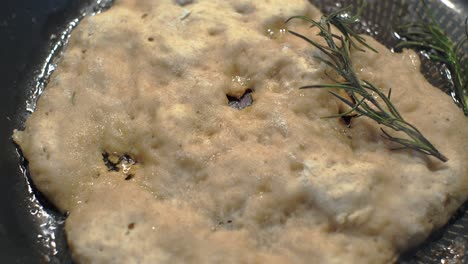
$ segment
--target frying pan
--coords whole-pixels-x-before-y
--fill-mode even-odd
[[[61,32],[69,32],[72,21],[86,13],[98,12],[107,6],[105,2],[94,0],[6,0],[0,9],[0,145],[3,149],[0,153],[0,263],[72,263],[62,227],[66,216],[59,213],[35,188],[28,178],[27,163],[21,156],[19,151],[10,138],[13,129],[22,129],[26,118],[32,109],[35,95],[34,91],[40,91],[45,83],[50,64],[45,63],[51,51],[60,47]],[[409,251],[400,258],[399,263],[453,263],[468,263],[468,205],[464,204],[446,226],[435,232],[422,246]],[[409,19],[416,17],[409,12],[421,11],[422,6],[419,0],[369,0],[369,6],[364,13],[360,30],[368,33],[389,47],[393,46],[397,41],[391,33],[391,28],[398,19]],[[468,0],[434,0],[429,2],[431,8],[442,24],[455,39],[461,36],[459,25],[468,14]],[[432,64],[426,61],[422,70],[428,79],[436,86],[444,90],[448,89],[446,80],[440,75],[440,65]],[[351,0],[334,1],[328,0],[310,0],[325,12],[338,7],[359,2]]]

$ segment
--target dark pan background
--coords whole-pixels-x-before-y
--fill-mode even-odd
[[[67,23],[73,18],[79,16],[81,9],[92,1],[83,0],[4,0],[0,2],[0,140],[1,151],[0,152],[0,263],[71,263],[71,259],[68,253],[63,233],[59,230],[52,233],[58,237],[54,242],[49,238],[38,237],[43,229],[39,226],[45,222],[46,227],[60,226],[61,218],[57,213],[53,218],[44,217],[40,218],[31,214],[41,210],[35,195],[29,192],[27,182],[20,168],[16,147],[10,139],[13,129],[22,127],[27,114],[25,102],[36,83],[35,77],[53,45],[54,40],[50,39],[51,35],[63,31]],[[50,243],[57,242],[57,249],[59,253],[55,256],[51,256]],[[37,194],[39,200],[45,204],[45,211],[54,215],[53,209]]]
[[[14,128],[21,129],[28,114],[25,103],[36,84],[38,71],[57,39],[51,39],[52,34],[59,34],[73,18],[78,17],[84,8],[94,0],[2,0],[0,8],[0,144],[3,148],[0,152],[0,263],[71,263],[71,259],[61,227],[66,216],[58,214],[51,205],[36,192],[29,191],[28,181],[20,167],[21,160],[18,155],[16,147],[11,140],[11,134]],[[468,235],[468,221],[467,208],[465,204],[451,221],[449,225],[433,235],[428,243],[410,253],[400,262],[405,263],[441,263],[440,258],[444,256],[458,258],[446,250],[455,239],[467,247]],[[390,28],[395,19],[405,18],[408,14],[408,10],[421,10],[419,1],[399,0],[369,0],[370,4],[369,10],[364,15],[365,21],[372,22],[362,27],[363,31],[368,31],[390,47],[397,41],[390,34],[385,34]],[[449,32],[456,38],[460,37],[461,27],[464,17],[468,16],[468,0],[432,0],[431,7],[437,10],[437,16],[443,21],[443,25],[450,28]],[[424,70],[433,83],[445,90],[443,78],[437,77],[439,68],[430,64]],[[337,1],[327,0],[311,0],[325,11],[336,7],[335,1],[344,4],[357,2],[348,0]],[[455,4],[460,11],[456,13],[444,3]],[[454,263],[468,263],[466,255]]]

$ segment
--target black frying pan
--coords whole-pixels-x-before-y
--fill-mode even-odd
[[[84,6],[89,5],[91,1],[70,0],[7,0],[0,6],[0,87],[2,96],[0,96],[0,145],[4,148],[0,153],[0,263],[71,263],[71,259],[67,249],[65,238],[60,227],[64,220],[38,192],[30,192],[30,187],[20,167],[20,160],[15,146],[10,138],[13,129],[22,127],[27,114],[25,102],[30,95],[30,91],[36,86],[36,79],[37,73],[54,44],[57,40],[51,39],[51,35],[63,31],[69,20],[80,15],[80,11]],[[53,226],[58,226],[57,230],[50,230]],[[45,212],[51,216],[40,216]],[[59,252],[54,256],[54,251]],[[47,236],[43,235],[48,232]]]
[[[61,32],[65,30],[69,22],[78,17],[86,9],[88,13],[93,11],[88,7],[97,8],[94,0],[6,0],[0,8],[0,87],[1,91],[0,102],[0,144],[4,149],[0,154],[0,263],[72,263],[62,228],[65,216],[58,213],[35,189],[30,183],[23,165],[27,165],[18,154],[18,150],[10,138],[13,129],[17,128],[21,129],[28,114],[25,103],[31,95],[31,91],[38,85],[37,78],[46,58],[57,41],[52,35],[59,37]],[[448,225],[432,235],[424,245],[406,254],[399,262],[403,263],[440,263],[442,258],[458,258],[461,263],[468,263],[468,218],[467,207],[466,203],[452,219]],[[395,13],[399,10],[415,10],[421,5],[417,0],[368,0],[371,4],[369,10],[364,15],[364,20],[372,22],[373,28],[376,24],[381,32],[390,27]],[[435,0],[430,2],[446,24],[454,19],[458,21],[468,15],[468,0]],[[432,64],[423,69],[434,84],[442,88],[445,87],[443,78],[434,77],[438,68]],[[311,0],[325,11],[335,7],[335,2],[352,3],[357,1],[345,0],[340,1],[324,0]],[[456,257],[457,252],[450,251],[450,247],[454,242],[465,245],[464,256]],[[376,38],[391,48],[396,39],[378,33]],[[387,15],[376,14],[377,6],[390,2]],[[454,16],[452,4],[461,11]],[[376,29],[363,26],[362,30],[369,30],[375,33]]]

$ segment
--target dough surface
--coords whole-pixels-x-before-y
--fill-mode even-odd
[[[25,131],[15,131],[13,137],[27,158],[34,183],[60,210],[70,212],[65,228],[74,259],[79,263],[393,263],[400,252],[423,241],[433,229],[442,226],[468,195],[468,121],[447,95],[429,85],[419,72],[419,60],[412,51],[394,54],[372,39],[367,40],[379,53],[355,52],[352,57],[360,77],[387,91],[392,88],[392,100],[407,121],[415,125],[449,160],[446,164],[410,150],[391,151],[392,145],[381,137],[380,127],[365,117],[354,119],[349,129],[340,120],[320,118],[338,114],[344,107],[325,90],[298,90],[299,86],[329,82],[324,73],[326,68],[311,57],[318,52],[305,42],[285,33],[283,22],[294,14],[320,19],[319,11],[306,0],[271,1],[207,0],[182,1],[166,0],[118,0],[109,11],[84,19],[73,32],[69,43],[35,111],[27,121]],[[227,96],[240,98],[249,89],[254,103],[241,110],[230,108]],[[291,27],[307,32],[307,25],[292,22]]]

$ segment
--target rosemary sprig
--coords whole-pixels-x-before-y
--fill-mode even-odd
[[[395,137],[391,135],[385,130],[381,128],[384,138],[401,145],[399,149],[406,148],[412,149],[435,157],[444,162],[449,160],[435,148],[422,134],[416,127],[405,121],[394,105],[390,102],[391,91],[386,95],[379,89],[366,80],[360,80],[357,76],[353,69],[350,52],[352,48],[356,50],[364,52],[365,50],[358,46],[356,42],[376,52],[376,51],[365,42],[365,39],[358,35],[351,27],[358,19],[358,15],[352,16],[348,14],[353,7],[346,7],[327,16],[323,16],[319,22],[304,16],[295,16],[288,19],[286,23],[294,19],[299,19],[309,22],[311,26],[320,29],[318,36],[322,37],[325,41],[327,45],[323,45],[303,35],[288,29],[289,33],[304,40],[321,51],[326,56],[315,56],[315,58],[328,66],[344,80],[340,82],[336,80],[334,84],[325,84],[309,85],[301,87],[301,89],[316,88],[323,88],[327,89],[334,88],[345,90],[350,98],[346,98],[331,90],[330,93],[351,108],[351,110],[338,116],[345,116],[353,112],[360,116],[366,116],[374,120],[378,123],[394,130],[406,134],[408,138]],[[331,29],[332,25],[340,31],[340,35],[333,33]]]
[[[406,48],[414,48],[425,52],[431,60],[442,63],[446,66],[450,73],[451,79],[453,86],[452,96],[455,101],[463,110],[465,115],[468,116],[468,54],[465,54],[463,47],[468,40],[468,17],[465,21],[465,35],[458,43],[454,43],[437,22],[433,14],[428,7],[426,2],[422,0],[425,7],[425,12],[428,18],[415,22],[408,23],[397,27],[397,32],[403,40],[395,46],[397,49]]]

